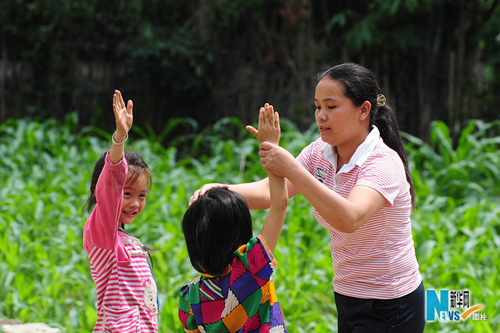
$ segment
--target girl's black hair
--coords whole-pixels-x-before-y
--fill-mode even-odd
[[[147,187],[148,192],[150,191],[152,184],[152,176],[149,167],[142,157],[137,152],[129,151],[125,151],[124,154],[128,167],[127,181],[134,183],[142,172],[146,172],[148,182]],[[85,205],[89,214],[91,213],[97,202],[95,194],[96,185],[104,166],[107,152],[105,152],[98,160],[95,164],[91,179],[90,190],[90,194]],[[153,264],[153,260],[150,254],[156,251],[148,247],[144,246],[144,248],[148,253],[152,266]],[[126,226],[121,222],[120,226],[124,231]]]
[[[234,257],[233,253],[242,245],[246,244],[252,237],[252,221],[250,211],[246,200],[239,194],[224,188],[214,188],[208,191],[189,207],[184,215],[182,225],[189,256],[193,267],[199,272],[221,277]]]
[[[377,96],[382,93],[377,77],[372,71],[358,64],[352,63],[344,63],[331,68],[318,75],[318,82],[326,78],[337,81],[342,83],[344,87],[344,94],[358,107],[362,105],[365,101],[369,101],[371,105],[369,129],[374,125],[377,127],[384,142],[392,149],[397,152],[403,162],[405,168],[406,178],[410,186],[410,191],[413,207],[415,204],[415,193],[412,179],[408,164],[408,158],[404,148],[403,141],[400,132],[396,114],[387,103],[382,107],[377,106]]]

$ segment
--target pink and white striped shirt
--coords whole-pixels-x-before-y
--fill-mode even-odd
[[[383,142],[378,129],[374,127],[365,140],[357,149],[350,161],[337,172],[337,157],[333,147],[320,138],[302,150],[297,159],[312,175],[330,189],[346,198],[354,187],[360,185],[369,187],[377,191],[386,199],[386,203],[361,227],[353,233],[344,233],[337,230],[325,221],[313,207],[314,213],[319,223],[329,231],[331,238],[330,246],[333,263],[334,276],[333,283],[336,292],[348,296],[367,299],[391,299],[404,296],[414,291],[420,284],[422,279],[418,269],[411,229],[411,197],[403,163],[398,154]]]
[[[96,285],[97,301],[97,320],[93,332],[158,332],[157,323],[158,310],[157,289],[147,255],[140,240],[131,236],[127,233],[119,230],[119,219],[123,198],[123,190],[127,177],[128,166],[124,157],[118,164],[113,165],[109,159],[108,153],[95,190],[97,202],[84,227],[83,240],[84,247],[90,260],[91,274]]]

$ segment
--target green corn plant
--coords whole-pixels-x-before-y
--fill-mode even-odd
[[[9,120],[0,126],[0,194],[2,202],[0,206],[0,317],[17,318],[24,322],[32,321],[45,322],[66,332],[91,332],[96,319],[96,297],[87,257],[82,245],[82,230],[87,214],[83,209],[87,197],[91,173],[95,162],[109,147],[110,133],[90,127],[80,129],[76,116],[70,114],[64,123]],[[487,322],[427,323],[427,331],[452,332],[497,332],[500,328],[500,316],[496,310],[500,305],[498,270],[500,238],[500,209],[498,203],[498,145],[500,141],[499,122],[472,121],[466,126],[455,143],[443,123],[432,123],[430,145],[406,134],[409,158],[417,195],[417,207],[412,217],[415,247],[426,289],[470,289],[472,296],[471,304],[484,304],[488,318]],[[180,225],[191,194],[204,183],[254,181],[266,176],[259,162],[257,141],[236,118],[228,118],[201,130],[194,120],[174,119],[158,135],[150,128],[136,129],[131,133],[127,149],[138,151],[150,165],[154,180],[145,210],[129,229],[132,234],[157,251],[153,254],[155,275],[160,297],[160,332],[181,332],[182,328],[177,317],[178,288],[198,274],[191,267]],[[274,279],[289,332],[335,332],[337,315],[333,295],[331,259],[328,246],[330,236],[315,220],[309,203],[300,195],[291,200],[282,234],[275,252],[278,264]],[[282,118],[282,145],[295,155],[319,136],[315,124],[302,134],[292,122]],[[255,235],[260,231],[266,211],[252,211]],[[178,126],[193,132],[173,138]]]

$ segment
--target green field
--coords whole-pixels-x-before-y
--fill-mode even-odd
[[[90,275],[89,262],[82,245],[82,229],[87,216],[83,209],[87,197],[91,171],[96,160],[110,145],[112,135],[93,128],[79,128],[76,116],[70,115],[64,123],[11,120],[0,126],[0,318],[18,318],[23,322],[45,322],[66,332],[90,332],[96,319],[94,284]],[[486,307],[478,312],[487,314],[487,321],[433,322],[426,325],[427,332],[498,332],[500,328],[500,203],[500,122],[470,122],[454,146],[444,123],[436,122],[431,124],[432,141],[430,145],[405,134],[417,196],[417,208],[413,216],[413,232],[418,260],[426,289],[470,290],[470,305],[482,304]],[[154,254],[154,272],[160,293],[161,332],[183,332],[177,317],[177,289],[197,274],[190,265],[180,225],[190,194],[204,183],[215,182],[231,183],[258,180],[266,175],[258,160],[258,144],[236,119],[224,119],[209,128],[198,130],[194,121],[178,119],[168,124],[166,131],[159,135],[149,132],[132,131],[127,150],[138,150],[150,165],[154,180],[145,210],[128,230],[149,246],[160,249]],[[314,219],[310,206],[302,196],[291,199],[283,232],[275,253],[279,264],[274,278],[289,332],[336,332],[336,311],[333,299],[331,259],[328,246],[329,236]],[[318,135],[314,126],[302,134],[292,123],[283,120],[282,145],[296,155],[303,147]],[[181,122],[193,127],[192,134],[172,139],[168,149],[159,144]],[[253,211],[255,234],[260,230],[265,211]]]

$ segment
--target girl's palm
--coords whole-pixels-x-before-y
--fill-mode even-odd
[[[247,130],[255,136],[258,140],[261,143],[265,141],[278,145],[280,137],[280,131],[279,116],[277,112],[274,112],[273,106],[266,103],[266,105],[261,108],[259,115],[258,130],[251,126],[246,126]]]
[[[129,100],[127,106],[125,104],[122,96],[120,90],[115,90],[115,93],[113,97],[113,108],[115,116],[116,125],[117,133],[124,136],[126,135],[132,126],[133,122],[133,104],[131,100]]]

